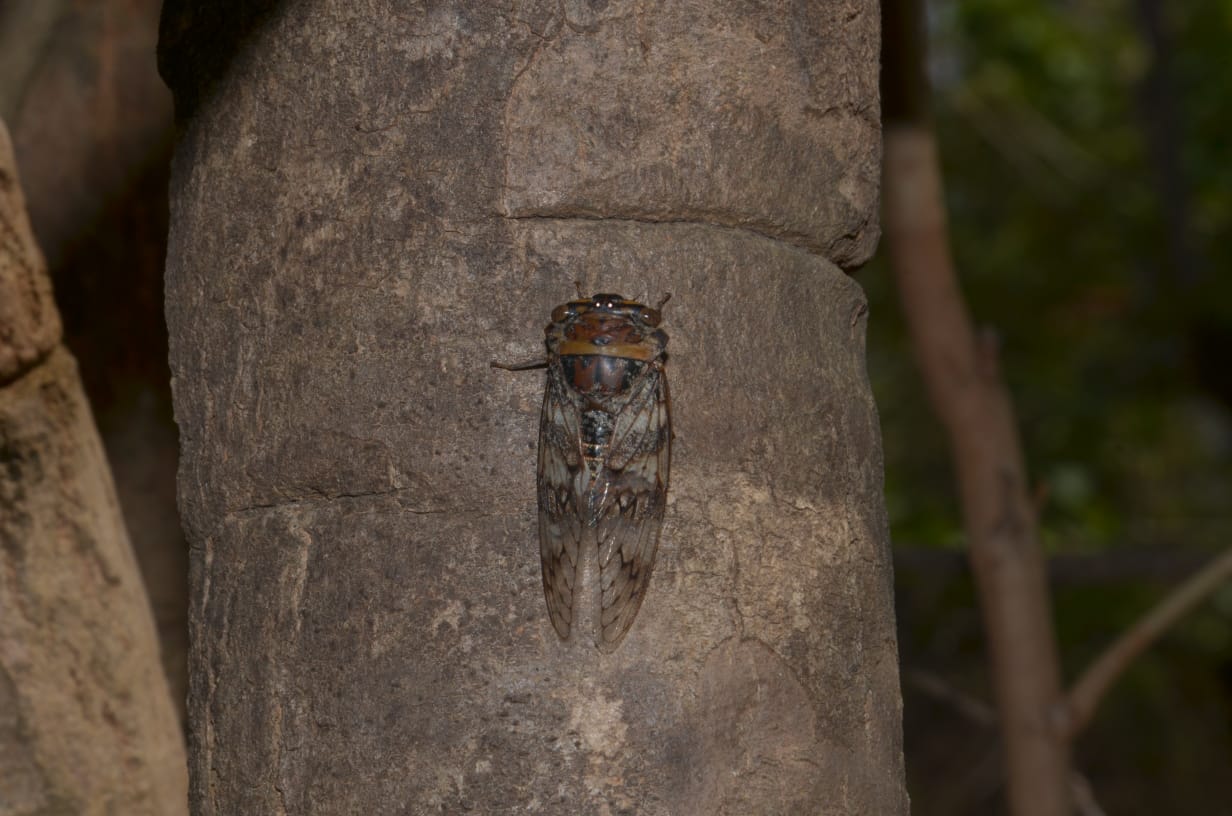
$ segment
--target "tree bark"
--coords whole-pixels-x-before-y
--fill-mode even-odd
[[[877,4],[813,3],[760,12],[673,4],[441,4],[426,10],[322,1],[253,8],[232,17],[167,5],[161,63],[186,123],[173,170],[167,305],[176,410],[184,445],[179,494],[192,550],[191,797],[195,813],[905,814],[900,709],[878,429],[864,367],[865,297],[839,267],[863,262],[877,239]],[[551,307],[572,297],[574,279],[586,289],[654,298],[665,292],[675,435],[669,503],[658,564],[635,627],[616,653],[600,654],[586,636],[559,642],[544,611],[536,544],[534,450],[543,375],[489,370],[488,360],[535,357]]]
[[[0,814],[133,814],[137,816],[172,816],[186,812],[186,778],[182,736],[159,661],[154,625],[116,501],[110,476],[73,359],[60,344],[60,324],[43,260],[28,226],[6,128],[0,123]]]
[[[48,264],[64,329],[63,342],[77,360],[93,417],[106,450],[129,537],[138,560],[158,628],[164,669],[182,715],[187,691],[187,551],[174,496],[179,443],[172,414],[162,284],[167,226],[166,192],[174,127],[170,92],[158,75],[153,57],[158,35],[160,0],[93,0],[69,4],[40,48],[38,64],[24,73],[23,102],[12,121],[12,136],[31,225]],[[47,15],[44,0],[32,0],[13,7],[34,19]],[[19,29],[31,29],[39,20],[22,19]],[[0,27],[13,20],[0,11]]]

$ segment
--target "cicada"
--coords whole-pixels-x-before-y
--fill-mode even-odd
[[[559,637],[567,640],[585,605],[594,604],[584,617],[596,619],[594,635],[596,645],[605,652],[614,650],[626,636],[641,606],[656,557],[666,502],[672,437],[665,367],[667,335],[659,326],[666,295],[654,309],[614,293],[579,298],[554,308],[546,333],[547,360],[515,365],[491,364],[508,370],[547,367],[546,386],[540,422],[537,471],[538,521],[543,586],[549,618]],[[583,562],[597,557],[597,583]]]

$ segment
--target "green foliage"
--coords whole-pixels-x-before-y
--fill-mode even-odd
[[[1041,498],[1041,533],[1048,553],[1112,557],[1121,550],[1172,550],[1187,557],[1232,546],[1232,367],[1232,241],[1232,105],[1232,63],[1225,56],[1232,19],[1232,0],[1159,2],[1168,38],[1166,104],[1145,93],[1159,65],[1133,3],[1126,0],[959,0],[930,8],[931,77],[955,260],[973,316],[1000,335],[1003,372],[1013,394],[1028,466]],[[1232,597],[1224,593],[1188,619],[1113,693],[1079,759],[1091,763],[1090,744],[1112,753],[1096,762],[1099,772],[1131,785],[1134,776],[1193,781],[1182,760],[1204,768],[1232,759],[1229,702]],[[869,369],[881,408],[887,465],[887,498],[896,546],[955,549],[963,543],[947,443],[921,388],[884,261],[877,258],[861,275],[873,308],[869,342]],[[1070,678],[1107,642],[1163,595],[1165,584],[1070,587],[1058,595],[1057,616],[1065,667]],[[948,594],[921,591],[922,578],[900,571],[900,614],[906,653],[930,661],[966,660],[965,653],[939,654],[934,632],[945,611],[909,608],[920,598],[945,604]],[[1173,706],[1206,706],[1222,726],[1201,717],[1172,718]],[[1171,188],[1159,136],[1174,147]],[[1230,812],[1151,810],[1140,800],[1120,812]],[[1206,740],[1205,748],[1179,746],[1183,740]],[[1168,734],[1169,721],[1195,730]],[[1145,742],[1130,750],[1133,733]]]
[[[1223,57],[1232,20],[1232,1],[1166,8],[1174,45],[1170,61],[1176,121],[1168,123],[1184,156],[1181,167],[1192,217],[1183,229],[1196,261],[1193,270],[1174,269],[1168,250],[1168,217],[1150,147],[1140,89],[1152,60],[1129,3],[1106,0],[1044,4],[1007,0],[960,0],[932,20],[936,123],[941,146],[955,259],[974,316],[1001,336],[1004,373],[1013,391],[1031,471],[1047,492],[1043,520],[1050,546],[1057,551],[1088,551],[1128,545],[1224,546],[1232,486],[1232,414],[1221,390],[1232,375],[1203,370],[1197,357],[1232,352],[1205,344],[1210,334],[1232,333],[1232,281],[1216,271],[1232,267],[1232,246],[1218,238],[1232,233],[1232,143],[1226,89],[1232,86],[1232,62]],[[880,260],[862,274],[875,310],[870,339],[870,367],[882,408],[889,459],[889,500],[896,531],[903,540],[932,545],[953,545],[957,526],[944,439],[928,409]]]

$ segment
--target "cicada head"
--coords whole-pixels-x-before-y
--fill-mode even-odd
[[[657,326],[661,320],[660,310],[626,298],[621,294],[601,293],[588,298],[574,300],[556,307],[552,314],[552,323],[563,323],[582,315],[602,315],[610,317],[621,317],[651,327]]]
[[[596,356],[648,361],[662,356],[667,340],[666,334],[658,328],[661,318],[661,311],[615,293],[600,293],[588,298],[577,299],[556,307],[552,314],[552,322],[547,328],[548,349],[557,356],[575,355]]]

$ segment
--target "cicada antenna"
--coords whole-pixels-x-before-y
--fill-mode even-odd
[[[578,295],[579,299],[586,299],[586,295],[584,294],[580,280],[575,280],[574,282],[576,291]]]
[[[670,292],[666,292],[656,306],[656,310],[661,310],[666,303],[671,299],[672,295]]]

